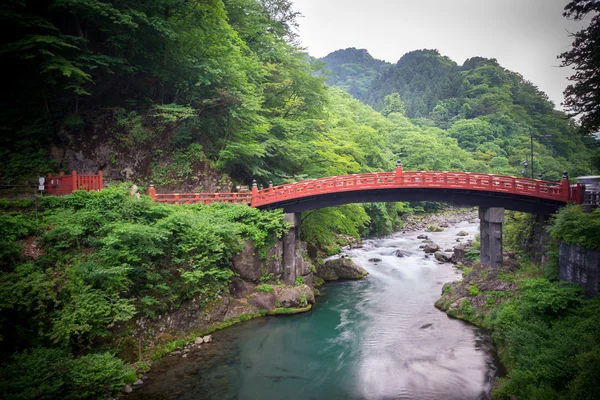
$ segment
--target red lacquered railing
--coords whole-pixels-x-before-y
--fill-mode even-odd
[[[53,176],[49,174],[46,179],[46,186],[47,194],[52,195],[64,195],[69,194],[76,190],[97,191],[101,190],[103,187],[103,178],[102,171],[99,171],[98,174],[78,174],[73,170],[71,175],[65,175],[61,172],[58,176]]]
[[[433,171],[429,172],[419,171],[404,172],[400,171],[395,173],[388,172],[361,174],[316,179],[281,185],[260,190],[253,189],[252,206],[256,207],[268,205],[273,203],[321,194],[377,189],[425,188],[460,189],[517,194],[566,202],[581,202],[581,190],[579,186],[570,187],[567,178],[560,182],[555,182],[489,174]]]

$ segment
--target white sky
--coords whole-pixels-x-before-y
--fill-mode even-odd
[[[350,47],[365,48],[375,58],[394,63],[405,53],[417,49],[438,49],[440,53],[461,64],[468,58],[478,56],[497,59],[503,67],[518,72],[545,92],[558,108],[563,100],[562,92],[568,84],[566,77],[571,75],[571,69],[561,68],[557,55],[569,49],[572,39],[568,35],[582,29],[585,24],[568,20],[561,15],[568,0],[292,0],[295,10],[301,13],[299,34],[301,43],[312,56],[320,58],[336,50]]]

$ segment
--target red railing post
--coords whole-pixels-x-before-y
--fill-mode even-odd
[[[399,184],[402,184],[403,182],[403,172],[402,163],[400,159],[396,162],[395,174],[395,178],[394,181]]]
[[[258,200],[258,189],[256,180],[253,180],[252,184],[251,195],[251,206],[255,206],[254,205]]]
[[[152,181],[151,181],[149,185],[148,191],[148,195],[151,196],[154,201],[156,201],[156,190]]]
[[[561,182],[561,197],[567,202],[571,201],[570,185],[569,182],[568,178],[568,174],[565,170],[565,172],[563,172],[563,178]]]
[[[75,170],[73,170],[72,173],[71,177],[72,179],[72,188],[71,192],[73,192],[77,190],[78,189],[77,184],[77,174]]]
[[[102,190],[103,188],[103,173],[102,171],[98,171],[98,186],[97,190]]]

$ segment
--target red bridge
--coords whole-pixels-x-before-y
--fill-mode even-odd
[[[419,171],[404,172],[400,164],[394,172],[367,173],[315,179],[259,189],[254,181],[252,192],[222,193],[158,194],[152,184],[148,192],[156,202],[171,204],[187,204],[200,203],[209,204],[213,202],[242,203],[262,209],[283,208],[286,213],[293,213],[342,204],[368,202],[430,201],[453,203],[459,205],[490,207],[502,207],[508,209],[539,214],[550,214],[567,203],[583,203],[584,185],[570,185],[566,172],[561,182],[556,182],[489,174],[433,171],[429,172]]]

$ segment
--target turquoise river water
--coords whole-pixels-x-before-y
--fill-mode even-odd
[[[155,364],[143,388],[136,390],[131,397],[150,400],[177,399],[286,399],[339,399],[489,399],[492,385],[499,369],[489,335],[479,329],[448,316],[432,306],[440,295],[443,283],[459,279],[461,274],[450,264],[440,264],[432,257],[426,259],[416,236],[424,232],[399,232],[387,238],[365,241],[362,249],[347,250],[346,254],[370,272],[365,280],[326,283],[312,311],[299,315],[259,318],[213,334],[214,342],[190,353],[187,358],[167,357]],[[457,232],[465,229],[473,239],[478,224],[463,222],[438,233],[426,233],[444,249],[456,244]],[[406,257],[396,257],[395,252],[400,249]]]

